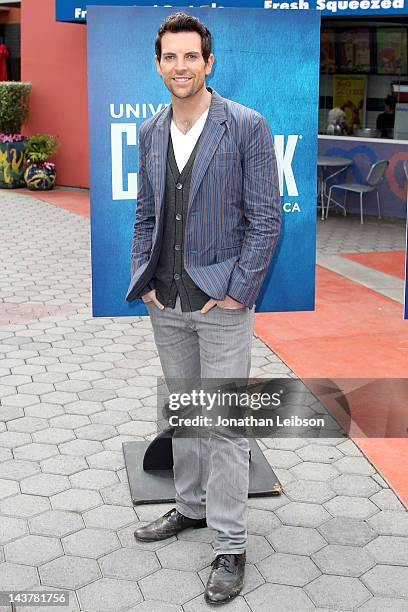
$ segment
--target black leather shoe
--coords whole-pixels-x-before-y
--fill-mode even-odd
[[[204,596],[205,600],[208,604],[221,604],[226,603],[238,595],[242,589],[244,584],[246,553],[239,554],[224,554],[218,555],[212,563],[212,569],[207,584]]]
[[[183,530],[190,527],[197,528],[207,527],[206,518],[200,519],[194,519],[186,517],[174,508],[150,524],[137,528],[134,533],[134,537],[138,540],[145,541],[156,541],[169,538]]]

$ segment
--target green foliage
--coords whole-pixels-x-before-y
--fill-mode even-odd
[[[55,153],[59,145],[57,137],[55,136],[44,134],[38,134],[33,136],[30,136],[25,147],[25,153],[27,161],[34,163],[42,163],[44,162]]]
[[[22,124],[27,121],[29,114],[29,97],[31,90],[31,83],[26,82],[4,81],[0,83],[0,132],[7,134],[13,134],[20,133]]]

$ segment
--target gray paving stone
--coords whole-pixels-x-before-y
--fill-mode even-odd
[[[61,539],[66,554],[72,555],[76,555],[80,557],[98,558],[119,548],[120,544],[117,536],[113,531],[98,529],[85,528]]]
[[[120,425],[129,421],[130,417],[128,412],[120,411],[110,411],[106,410],[93,414],[89,417],[92,423],[101,424],[113,425],[114,426]]]
[[[105,450],[98,453],[92,454],[88,459],[89,466],[93,468],[106,469],[116,470],[121,469],[125,466],[123,452],[115,451],[109,451]]]
[[[316,529],[283,525],[271,533],[267,538],[277,552],[290,553],[296,555],[310,555],[315,552],[326,546],[326,542]]]
[[[312,462],[318,462],[331,463],[339,459],[343,456],[341,452],[336,448],[332,446],[317,445],[313,444],[310,444],[306,446],[297,450],[297,454],[303,461]]]
[[[391,489],[382,489],[377,493],[371,496],[371,501],[375,503],[381,510],[400,511],[405,512],[405,508],[396,495]]]
[[[325,482],[299,480],[288,484],[285,488],[285,492],[289,498],[295,501],[316,503],[321,504],[333,498],[335,494]]]
[[[381,511],[369,519],[368,520],[369,525],[379,534],[384,535],[408,536],[408,512],[403,513],[390,511]]]
[[[18,483],[12,480],[2,479],[0,479],[0,499],[8,498],[8,497],[16,495],[20,491]]]
[[[83,514],[83,518],[87,527],[91,527],[117,530],[117,529],[133,523],[137,518],[133,508],[123,507],[115,505],[109,505],[105,504],[94,509],[88,511]]]
[[[63,408],[60,406],[54,404],[50,404],[43,402],[30,406],[24,409],[26,416],[38,417],[42,418],[47,419],[63,414]]]
[[[13,456],[11,450],[6,448],[0,447],[0,462],[5,461],[12,458]]]
[[[100,402],[94,401],[89,401],[79,400],[65,405],[65,412],[68,414],[75,414],[88,416],[101,411],[102,405]]]
[[[174,570],[175,569],[162,569],[140,580],[139,585],[145,599],[156,599],[170,603],[183,604],[202,593],[204,588],[199,578],[195,572]]]
[[[345,610],[353,610],[371,597],[370,593],[360,581],[356,578],[326,575],[323,575],[304,587],[304,589],[317,606],[333,608],[341,608]]]
[[[58,455],[40,462],[42,472],[47,473],[64,475],[68,476],[88,468],[88,465],[84,458],[66,455]]]
[[[274,553],[274,552],[270,544],[265,537],[258,535],[252,535],[250,534],[248,538],[248,543],[246,551],[246,556],[247,562],[253,564],[257,563],[261,561],[270,555]]]
[[[24,459],[34,461],[40,461],[47,458],[54,456],[58,454],[58,447],[54,445],[35,443],[32,443],[19,447],[14,450],[14,455],[16,459]]]
[[[195,541],[185,541],[180,540],[172,543],[160,549],[156,553],[162,566],[166,568],[181,570],[186,570],[186,561],[188,558],[188,571],[198,571],[211,564],[214,558],[214,552],[211,544]]]
[[[24,411],[22,407],[9,404],[6,403],[6,399],[7,400],[11,401],[12,398],[16,398],[19,396],[17,395],[6,398],[2,397],[2,404],[0,407],[0,418],[2,422],[6,422],[14,419],[24,417]]]
[[[333,465],[322,463],[302,462],[288,470],[298,479],[307,480],[326,481],[331,480],[340,474],[338,472]]]
[[[247,517],[248,533],[260,535],[266,535],[270,533],[281,525],[279,520],[272,511],[268,511],[252,508],[248,509]]]
[[[28,522],[30,533],[39,535],[61,537],[68,535],[84,528],[84,524],[82,519],[77,513],[65,511],[49,510],[36,517],[30,519]]]
[[[357,546],[363,546],[376,537],[376,533],[366,521],[361,521],[354,519],[343,517],[337,517],[320,526],[318,529],[321,534],[329,544],[335,544]]]
[[[330,519],[330,514],[321,506],[317,504],[313,504],[298,502],[293,502],[276,510],[276,514],[283,524],[304,527],[317,527]]]
[[[2,515],[0,522],[0,545],[6,544],[28,533],[27,523],[25,520],[18,518],[13,517],[9,517]]]
[[[35,442],[47,444],[56,444],[56,445],[75,439],[75,436],[73,432],[67,429],[51,427],[32,434],[33,440]]]
[[[359,519],[367,519],[378,511],[378,507],[368,499],[361,497],[338,496],[323,504],[328,511],[334,517],[338,516]]]
[[[27,565],[21,565],[8,562],[0,563],[0,586],[1,590],[27,590],[39,584],[38,574],[36,569]]]
[[[28,394],[19,392],[19,393],[13,396],[9,396],[3,399],[2,400],[2,404],[5,406],[24,408],[28,407],[32,405],[38,404],[40,400],[37,395]]]
[[[98,579],[101,575],[97,562],[93,559],[65,555],[47,563],[39,568],[40,579],[43,585],[69,589],[78,589],[83,586]]]
[[[350,439],[348,439],[337,446],[337,449],[343,453],[344,455],[353,456],[362,456],[362,453],[355,443]]]
[[[139,420],[141,421],[131,421],[127,423],[117,426],[117,431],[122,435],[144,436],[157,432],[157,426],[154,422]]]
[[[130,581],[107,578],[103,578],[78,590],[77,594],[83,610],[91,610],[94,612],[110,612],[114,610],[122,610],[141,601],[142,597],[139,589],[137,585]]]
[[[83,512],[89,509],[97,507],[103,503],[101,497],[97,491],[84,489],[70,488],[70,489],[57,494],[51,497],[50,501],[53,508],[57,510],[66,510],[74,512]]]
[[[60,542],[57,538],[47,537],[36,535],[28,535],[24,537],[5,545],[4,549],[5,557],[8,562],[17,563],[28,565],[37,566],[59,557],[63,554],[62,548]]]
[[[55,390],[53,385],[48,383],[33,382],[29,381],[30,383],[22,385],[19,389],[22,393],[37,395],[41,395],[54,392]]]
[[[267,449],[264,454],[269,464],[273,467],[288,469],[292,467],[301,462],[301,461],[297,454],[291,450],[287,450]]]
[[[115,427],[110,425],[96,424],[90,424],[75,430],[77,438],[82,439],[94,440],[101,441],[106,440],[113,437],[117,435],[117,431]]]
[[[13,449],[28,443],[32,441],[31,435],[27,433],[15,432],[9,431],[5,431],[0,434],[0,446],[6,448]]]
[[[307,440],[300,438],[263,438],[262,440],[267,447],[271,449],[282,450],[290,450],[295,451],[300,448],[301,448],[307,444]]]
[[[88,417],[84,415],[76,415],[64,414],[50,419],[50,425],[51,427],[72,429],[76,428],[81,427],[90,423],[90,421]]]
[[[61,492],[69,488],[70,484],[68,478],[64,476],[52,474],[42,474],[42,473],[23,479],[20,484],[22,492],[33,495],[51,496]]]
[[[408,598],[408,567],[404,567],[387,565],[377,565],[361,577],[361,581],[366,585],[371,592],[375,595],[387,597],[395,597]]]
[[[342,474],[330,482],[330,487],[339,495],[362,497],[369,497],[378,491],[380,491],[380,487],[376,481],[372,477],[349,474]]]
[[[51,507],[47,499],[43,497],[32,495],[19,494],[11,497],[8,497],[0,502],[0,512],[5,515],[14,516],[22,518],[27,518],[46,511]]]
[[[82,400],[89,402],[105,402],[116,397],[117,393],[114,391],[102,389],[93,389],[95,388],[84,391],[78,392],[78,397]]]
[[[30,433],[48,428],[48,422],[45,418],[31,417],[27,416],[13,420],[8,422],[8,427],[9,431],[12,431]]]
[[[89,468],[91,469],[84,470],[71,476],[70,477],[71,482],[74,487],[89,489],[99,489],[118,482],[118,478],[114,471],[95,469]]]
[[[136,581],[153,572],[160,569],[160,565],[154,553],[152,552],[128,548],[122,548],[100,558],[99,563],[102,570],[103,576],[113,578]]]
[[[323,573],[354,577],[358,577],[375,565],[374,559],[364,549],[351,546],[329,545],[312,555],[313,560]]]
[[[102,444],[105,450],[116,451],[123,451],[123,442],[141,441],[145,438],[135,436],[125,435],[119,435],[104,441]]]
[[[30,476],[39,472],[40,468],[38,464],[33,462],[26,461],[18,459],[12,459],[7,461],[0,463],[0,478],[15,480],[20,480],[28,476]]]
[[[79,399],[77,395],[78,394],[59,391],[53,391],[53,392],[42,394],[42,400],[46,402],[61,405],[65,405],[73,402]]]
[[[103,451],[103,447],[101,443],[97,441],[85,440],[80,440],[76,439],[71,441],[64,443],[59,446],[60,452],[63,454],[78,456],[88,456],[98,452],[99,451]]]
[[[365,546],[365,550],[374,558],[377,563],[384,564],[404,565],[408,566],[408,538],[399,536],[379,536]]]
[[[369,462],[365,457],[343,457],[334,463],[334,465],[338,470],[339,472],[347,474],[353,474],[364,475],[369,476],[375,473],[375,469]]]
[[[116,398],[105,402],[105,406],[108,411],[117,411],[121,412],[124,411],[128,411],[132,409],[137,409],[141,407],[141,403],[138,399],[120,398]]]
[[[359,608],[359,612],[387,612],[385,611],[394,612],[408,612],[408,601],[400,599],[391,599],[375,597],[368,601]]]
[[[247,594],[246,598],[252,610],[258,612],[270,612],[272,602],[275,609],[281,612],[306,612],[315,608],[312,602],[301,588],[297,587],[274,584],[267,583],[257,588],[253,591]]]
[[[289,499],[283,492],[282,494],[269,497],[256,497],[248,499],[247,504],[249,508],[255,508],[263,510],[275,511],[275,510],[291,502]]]
[[[321,573],[317,566],[306,556],[297,555],[282,553],[277,553],[257,563],[257,567],[268,583],[270,582],[292,586],[298,586],[302,587],[318,577]]]
[[[389,488],[389,486],[388,484],[380,475],[376,473],[377,474],[373,474],[372,477],[382,488]]]

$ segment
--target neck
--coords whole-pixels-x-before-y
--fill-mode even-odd
[[[179,98],[172,96],[172,107],[173,119],[177,126],[183,133],[187,133],[198,119],[210,106],[212,96],[210,91],[208,91],[204,85],[201,89],[192,96],[187,98]]]

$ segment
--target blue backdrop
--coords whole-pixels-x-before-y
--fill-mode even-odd
[[[281,182],[283,217],[281,237],[256,307],[257,311],[277,311],[310,310],[314,309],[316,210],[316,177],[320,15],[317,11],[304,12],[300,20],[296,11],[278,12],[259,9],[195,9],[187,11],[203,20],[213,34],[216,63],[207,83],[222,95],[255,109],[266,117],[274,137]],[[136,204],[138,155],[137,132],[141,122],[171,102],[170,97],[154,67],[154,40],[159,24],[175,9],[131,7],[92,7],[88,7],[88,57],[93,305],[93,316],[116,316],[148,313],[141,301],[126,303],[125,296],[130,279],[130,253]]]

